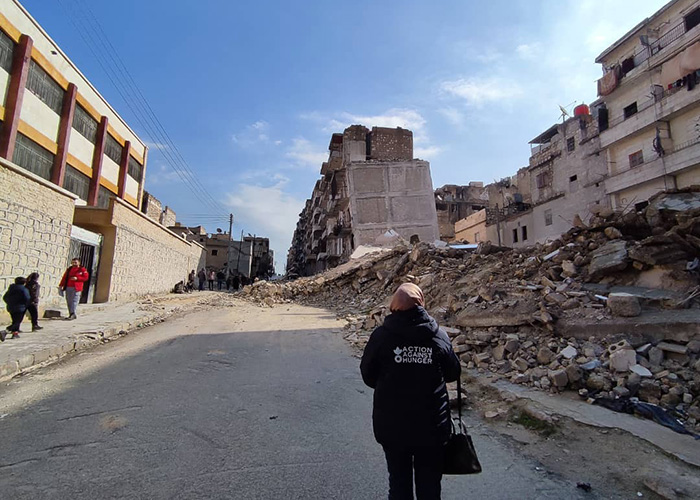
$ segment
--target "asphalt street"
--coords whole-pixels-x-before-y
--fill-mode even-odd
[[[243,305],[239,308],[197,312],[146,329],[11,382],[0,389],[0,490],[2,498],[22,499],[49,498],[94,499],[117,498],[181,499],[196,498],[270,499],[386,499],[387,477],[382,451],[373,438],[371,427],[372,390],[362,384],[357,356],[345,342],[335,317],[323,311],[299,306],[278,306],[272,309]],[[575,484],[557,477],[519,455],[506,439],[487,429],[474,414],[468,417],[485,473],[478,476],[450,476],[443,479],[443,499],[538,499],[585,498]]]

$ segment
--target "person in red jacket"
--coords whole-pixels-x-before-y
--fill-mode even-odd
[[[59,286],[61,290],[61,294],[65,294],[69,315],[67,319],[72,320],[77,319],[76,311],[83,289],[83,283],[89,279],[89,275],[86,269],[82,267],[78,258],[71,259],[71,266],[67,268],[62,278]]]

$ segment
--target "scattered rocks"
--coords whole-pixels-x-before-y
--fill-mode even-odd
[[[608,295],[607,305],[614,316],[625,317],[635,317],[640,315],[642,310],[639,300],[636,296],[625,293],[612,293]]]

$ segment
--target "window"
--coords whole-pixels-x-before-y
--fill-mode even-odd
[[[536,184],[538,189],[541,189],[550,185],[551,185],[551,181],[549,176],[549,172],[542,172],[536,176]]]
[[[569,182],[576,182],[577,180],[577,175],[574,175],[569,178]]]
[[[567,139],[567,151],[570,152],[574,151],[575,149],[575,138],[573,137],[571,137]]]
[[[700,8],[697,8],[691,12],[684,17],[685,27],[686,31],[690,30],[699,24],[700,24]]]
[[[551,226],[553,223],[553,219],[552,210],[548,209],[544,211],[544,214],[545,226]]]
[[[75,108],[72,127],[92,143],[95,144],[98,125],[98,123],[83,107],[78,104]]]
[[[105,148],[104,153],[112,160],[119,165],[121,162],[122,151],[122,147],[112,136],[108,134],[106,138],[105,144]]]
[[[213,249],[211,252],[212,257],[213,256],[217,256],[218,255],[218,251],[217,249]]]
[[[474,242],[476,243],[480,242],[480,236],[479,232],[475,232],[474,235]]]
[[[26,84],[26,88],[33,93],[50,108],[60,116],[62,108],[65,91],[61,87],[50,75],[33,60],[31,60]]]
[[[102,208],[108,208],[109,206],[110,198],[114,195],[108,189],[103,186],[99,186],[98,193],[97,207]]]
[[[517,228],[514,228],[512,231],[513,244],[518,242],[518,233]]]
[[[528,238],[527,230],[527,226],[522,226],[521,230],[522,234],[522,241],[526,241]]]
[[[637,105],[636,100],[635,102],[631,104],[623,109],[624,117],[626,119],[632,116],[637,113]]]
[[[137,160],[130,156],[128,166],[128,173],[131,177],[140,182],[142,173],[142,167]]]
[[[54,158],[53,154],[22,134],[18,133],[17,139],[12,161],[21,167],[47,180],[51,179],[51,174]]]
[[[635,206],[635,210],[636,212],[640,212],[646,208],[649,204],[649,202],[647,201],[641,201],[643,202],[636,203]]]
[[[578,189],[577,175],[574,175],[569,177],[569,191],[573,193],[577,191]]]
[[[8,73],[11,71],[13,59],[13,56],[15,45],[14,41],[8,36],[4,32],[0,31],[0,67],[4,68]]]
[[[77,195],[83,200],[87,200],[89,192],[90,178],[67,163],[64,179],[63,188]]]
[[[640,150],[636,152],[629,155],[629,162],[630,168],[633,168],[643,164],[644,163],[643,152],[644,151]]]

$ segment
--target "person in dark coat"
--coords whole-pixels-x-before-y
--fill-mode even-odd
[[[448,337],[424,308],[424,299],[421,288],[407,282],[399,287],[392,298],[389,315],[381,326],[374,330],[363,353],[360,367],[363,380],[367,386],[374,389],[373,428],[376,440],[384,448],[389,474],[389,499],[413,499],[414,472],[417,499],[440,499],[444,447],[451,433],[451,419],[446,382],[456,381],[462,369]]]
[[[203,267],[199,272],[197,276],[198,278],[199,291],[203,291],[207,280],[206,270]]]
[[[29,312],[32,324],[32,331],[37,331],[43,329],[38,323],[38,307],[40,294],[39,273],[35,272],[29,275],[25,286],[29,292],[30,296],[30,303],[27,310]]]
[[[12,283],[2,298],[7,306],[7,310],[10,314],[12,319],[12,323],[7,331],[0,332],[0,341],[4,341],[7,333],[11,334],[13,338],[19,338],[19,334],[20,326],[30,301],[30,296],[29,292],[25,286],[26,280],[24,277],[16,277],[13,285]]]

